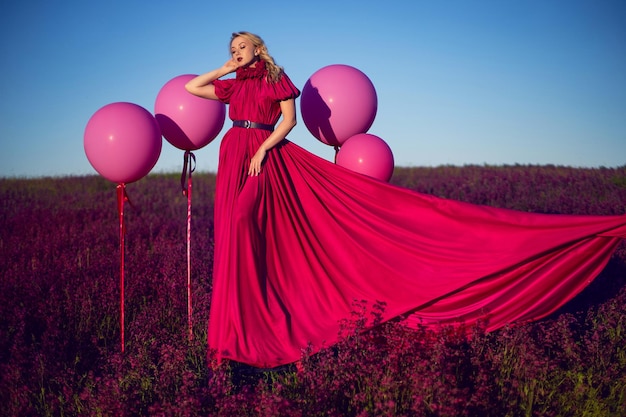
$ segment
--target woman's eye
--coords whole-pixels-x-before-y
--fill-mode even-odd
[[[238,46],[239,50],[244,50],[246,47],[247,46],[243,44]],[[234,55],[236,53],[237,49],[233,49],[232,51],[231,49],[231,55]]]

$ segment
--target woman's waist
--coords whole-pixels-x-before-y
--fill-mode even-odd
[[[235,119],[233,122],[232,126],[235,127],[247,129],[257,129],[266,130],[272,132],[274,129],[274,124],[264,123],[251,120]]]

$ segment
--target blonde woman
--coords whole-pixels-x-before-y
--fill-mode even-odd
[[[228,103],[233,125],[221,142],[215,199],[215,242],[213,283],[208,342],[218,361],[229,359],[260,367],[273,367],[298,361],[305,347],[313,352],[338,340],[341,321],[350,319],[355,300],[370,307],[380,301],[386,304],[379,318],[385,321],[402,315],[409,324],[434,325],[471,325],[481,320],[490,331],[516,321],[536,320],[546,316],[582,290],[603,268],[620,240],[626,237],[626,216],[576,216],[536,214],[469,204],[425,195],[356,173],[315,156],[285,138],[296,124],[295,100],[301,93],[274,62],[261,38],[247,32],[237,32],[230,39],[230,59],[220,67],[189,81],[187,88],[192,94]],[[235,71],[236,77],[220,78]]]

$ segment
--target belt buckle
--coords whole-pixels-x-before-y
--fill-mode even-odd
[[[243,120],[243,127],[247,129],[251,127],[251,122],[249,120],[245,120],[244,122]]]

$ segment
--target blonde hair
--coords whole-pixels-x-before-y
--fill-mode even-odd
[[[279,80],[283,71],[283,68],[277,65],[272,57],[269,55],[267,47],[261,37],[252,33],[244,31],[232,33],[230,43],[236,38],[240,36],[245,38],[250,41],[259,52],[259,58],[265,61],[266,67],[268,71],[268,80],[274,82]]]

